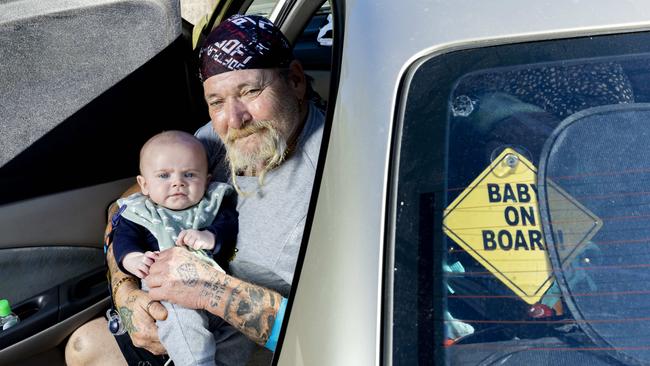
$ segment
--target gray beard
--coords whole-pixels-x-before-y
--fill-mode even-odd
[[[236,181],[238,175],[244,174],[258,176],[258,185],[263,187],[265,175],[271,170],[281,164],[284,160],[287,150],[287,141],[273,125],[270,121],[257,121],[232,135],[245,135],[254,131],[264,131],[261,136],[261,140],[258,148],[250,152],[242,152],[234,146],[235,136],[231,136],[230,132],[227,138],[226,149],[226,156],[230,167],[233,184],[239,194],[246,194],[246,192],[242,192]]]

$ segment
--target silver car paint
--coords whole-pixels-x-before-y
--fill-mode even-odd
[[[399,84],[414,61],[424,56],[492,44],[642,30],[650,29],[650,1],[568,0],[540,1],[501,0],[497,1],[448,0],[390,1],[350,0],[345,2],[345,26],[342,70],[326,162],[307,251],[279,361],[279,365],[368,365],[391,364],[390,333],[384,340],[384,350],[380,349],[384,320],[387,330],[391,330],[391,319],[383,316],[382,309],[390,315],[390,303],[382,298],[383,261],[388,173],[392,132],[398,122],[394,120]],[[386,290],[390,295],[390,281]]]

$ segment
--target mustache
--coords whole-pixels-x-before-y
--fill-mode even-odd
[[[255,133],[265,130],[270,130],[274,128],[271,121],[265,120],[260,120],[258,121],[253,121],[249,123],[242,128],[239,129],[229,128],[226,137],[226,142],[231,144],[238,139],[243,138]]]
[[[237,175],[243,172],[252,170],[254,175],[258,175],[258,183],[260,187],[264,185],[265,176],[268,171],[272,169],[283,161],[286,155],[287,145],[286,141],[275,127],[273,121],[259,121],[248,125],[241,129],[230,129],[225,138],[226,156],[231,172],[232,182],[235,189],[240,195],[247,195],[251,192],[243,192],[237,183]],[[261,130],[266,130],[264,134],[260,134],[260,138],[256,147],[253,151],[241,151],[234,145],[234,141],[238,138],[247,136]]]

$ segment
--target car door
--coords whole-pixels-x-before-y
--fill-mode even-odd
[[[109,300],[104,266],[103,235],[108,205],[133,183],[136,176],[139,146],[152,134],[167,129],[193,131],[208,120],[195,70],[188,29],[183,29],[178,2],[169,0],[144,1],[96,0],[42,2],[37,0],[2,2],[0,8],[0,166],[0,298],[8,299],[21,321],[18,325],[0,332],[0,364],[63,364],[63,341],[78,326],[105,311]]]

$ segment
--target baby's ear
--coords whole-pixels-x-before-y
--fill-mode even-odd
[[[141,175],[136,176],[137,182],[140,187],[142,194],[147,195],[149,194],[146,181],[146,179]]]
[[[211,174],[208,174],[206,178],[206,190],[209,185],[210,185],[211,181]]]

